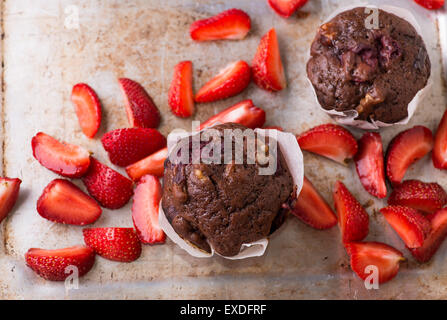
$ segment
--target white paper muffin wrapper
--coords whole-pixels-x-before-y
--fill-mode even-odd
[[[303,160],[303,156],[298,144],[296,138],[293,134],[283,132],[273,129],[263,130],[265,129],[255,129],[255,132],[265,136],[270,136],[277,140],[280,150],[283,155],[293,179],[294,184],[296,188],[298,196],[300,192],[303,184],[304,171]],[[211,247],[211,253],[206,252],[181,238],[175,231],[165,215],[160,201],[159,210],[159,225],[170,239],[180,247],[194,257],[203,258],[210,258],[215,254],[220,255]],[[241,245],[241,251],[237,255],[229,257],[227,256],[221,256],[227,259],[234,260],[260,256],[264,254],[269,241],[266,237],[257,241]],[[178,132],[174,132],[168,135],[168,154],[175,146],[175,141],[198,133]]]
[[[318,101],[316,92],[312,84],[308,78],[308,80],[317,104],[321,110],[331,116],[338,123],[366,130],[376,130],[382,127],[388,127],[397,124],[403,125],[407,124],[415,112],[418,106],[423,99],[423,98],[429,91],[431,87],[431,76],[427,82],[426,86],[417,92],[415,96],[408,105],[408,116],[400,121],[393,123],[387,123],[373,120],[369,121],[354,119],[359,115],[356,110],[339,111],[333,110],[327,110],[322,107]],[[346,11],[359,7],[363,7],[378,8],[384,11],[394,14],[399,17],[404,19],[414,26],[417,32],[422,37],[421,27],[412,13],[404,8],[387,5],[382,5],[376,6],[365,3],[360,3],[352,6],[344,7],[336,11],[327,18],[322,24],[326,23],[340,13]]]

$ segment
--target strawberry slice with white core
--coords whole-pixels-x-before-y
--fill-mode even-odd
[[[251,27],[251,21],[249,16],[244,11],[237,9],[230,9],[209,18],[196,21],[190,25],[190,35],[193,40],[198,41],[220,40],[222,39],[239,40],[245,38]]]
[[[339,225],[341,230],[343,243],[346,243],[354,241],[361,241],[368,235],[369,229],[369,217],[366,211],[350,192],[342,182],[337,181],[334,190],[333,195],[334,203],[338,216]]]
[[[285,18],[289,18],[293,13],[306,4],[308,0],[268,0],[268,2],[270,6],[276,13]]]
[[[387,150],[386,171],[389,179],[393,186],[399,185],[404,177],[407,170],[412,164],[423,157],[433,149],[433,139],[432,132],[427,128],[423,126],[416,126],[398,134],[390,143]]]
[[[141,244],[135,231],[133,228],[117,228],[112,227],[108,228],[87,228],[83,229],[83,234],[86,245],[94,250],[99,255],[106,259],[114,261],[125,262],[130,262],[134,261],[140,257],[142,249]]]
[[[211,102],[237,95],[245,89],[249,85],[251,78],[251,70],[249,65],[244,61],[240,60],[229,64],[223,69],[212,79],[196,92],[195,101],[200,103],[207,102]]]
[[[427,9],[432,10],[436,10],[441,8],[444,6],[445,0],[415,0],[416,3],[422,6]]]
[[[354,159],[356,165],[356,169],[360,180],[365,190],[375,197],[382,198],[386,197],[387,193],[384,168],[384,159],[382,141],[380,134],[369,132],[364,134],[358,142],[358,151],[355,156]]]
[[[141,178],[135,190],[134,195],[132,209],[132,218],[139,237],[142,242],[147,244],[164,243],[166,238],[165,234],[159,225],[158,219],[159,213],[159,204],[162,194],[162,189],[158,178],[151,175],[146,175]]]
[[[154,175],[158,177],[163,177],[164,173],[164,163],[168,155],[168,151],[166,147],[160,150],[137,162],[126,167],[126,171],[129,176],[133,181],[137,181],[143,176],[147,174]]]
[[[442,169],[447,169],[447,111],[445,111],[441,121],[438,126],[434,140],[434,145],[432,154],[432,158],[433,164],[435,168]]]
[[[386,244],[378,242],[352,242],[354,243],[345,244],[346,248],[351,259],[350,260],[351,268],[362,280],[366,280],[374,271],[374,267],[377,268],[378,274],[378,283],[381,284],[390,280],[396,276],[399,270],[400,262],[405,261],[405,259],[402,253],[396,249]]]
[[[170,107],[173,114],[179,117],[190,117],[194,112],[194,98],[192,84],[192,65],[191,61],[182,61],[175,66],[173,78],[169,89],[168,96],[168,102]]]
[[[315,127],[297,136],[298,143],[301,149],[307,151],[326,157],[341,164],[346,164],[351,159],[352,159],[357,152],[358,148],[357,141],[349,131],[339,125],[331,124],[324,124]]]
[[[0,224],[13,208],[17,200],[19,193],[20,188],[21,180],[17,178],[10,178],[2,177],[0,180]]]
[[[79,83],[74,86],[72,90],[71,99],[75,107],[75,111],[78,118],[79,123],[84,134],[89,138],[93,138],[97,132],[100,126],[102,117],[101,106],[98,96],[95,92],[91,87],[84,83]]]
[[[25,254],[25,258],[27,266],[44,279],[52,281],[64,281],[68,276],[76,274],[80,277],[86,274],[93,267],[95,259],[95,253],[91,248],[84,246],[75,246],[67,248],[51,250],[32,248]]]
[[[439,248],[445,239],[447,235],[447,209],[445,208],[440,210],[426,217],[430,220],[431,227],[431,231],[425,240],[422,246],[418,248],[410,249],[413,256],[416,260],[423,263],[428,261],[432,258]]]
[[[437,183],[427,183],[416,180],[408,180],[402,182],[399,186],[394,189],[388,200],[388,205],[400,205],[410,207],[428,213],[432,213],[444,207],[447,203],[447,194],[443,188]]]
[[[298,217],[302,221],[312,227],[318,229],[328,229],[337,224],[337,218],[333,211],[307,178],[304,176],[303,186],[298,198],[293,205],[291,209],[291,213]]]
[[[89,168],[90,162],[90,155],[88,151],[78,146],[59,141],[52,137],[42,132],[38,132],[32,139],[32,143],[33,155],[39,162],[42,166],[62,176],[72,178],[78,178],[83,176]]]
[[[138,82],[125,78],[120,78],[119,83],[125,99],[126,111],[129,123],[131,127],[152,128],[157,128],[160,122],[160,112],[147,92]]]
[[[82,190],[70,181],[61,179],[55,179],[47,185],[37,202],[37,211],[42,217],[54,222],[75,225],[84,225],[93,223],[100,217],[102,210],[95,200],[82,191]]]
[[[391,226],[398,234],[408,248],[417,248],[423,245],[425,238],[429,233],[431,228],[429,220],[416,210],[411,208],[400,206],[389,206],[381,209],[380,211]]]
[[[253,80],[262,89],[270,91],[279,91],[283,89],[287,86],[283,65],[281,59],[277,37],[275,29],[271,29],[268,33],[263,36],[257,49],[257,51],[252,62]]]
[[[248,128],[253,129],[262,127],[264,125],[266,117],[264,110],[255,106],[251,100],[245,100],[228,108],[213,116],[199,126],[198,130],[202,130],[213,125],[218,122],[223,123],[229,123],[227,122],[237,123],[243,125]]]

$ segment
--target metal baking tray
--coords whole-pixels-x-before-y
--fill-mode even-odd
[[[236,261],[229,261],[217,256],[210,259],[193,258],[169,241],[165,245],[145,246],[141,258],[130,264],[112,262],[98,257],[94,269],[80,280],[77,289],[67,289],[63,283],[48,282],[36,276],[24,264],[24,253],[31,247],[57,248],[83,243],[82,228],[51,223],[38,215],[35,208],[37,199],[45,186],[56,176],[33,160],[30,143],[31,137],[41,130],[67,141],[85,146],[104,162],[110,164],[98,138],[90,141],[82,135],[70,99],[71,87],[78,82],[87,82],[96,90],[103,104],[105,119],[99,136],[106,131],[128,126],[123,102],[116,78],[125,76],[139,81],[150,93],[163,115],[161,130],[165,135],[175,128],[191,129],[191,119],[185,120],[173,117],[167,103],[167,91],[175,64],[184,59],[193,60],[195,89],[199,87],[222,67],[236,59],[251,61],[261,36],[273,26],[277,31],[288,81],[288,88],[275,94],[262,91],[253,84],[239,96],[211,104],[199,104],[194,119],[204,120],[216,112],[241,100],[250,98],[267,112],[267,124],[281,126],[292,133],[299,133],[316,125],[332,121],[316,105],[306,78],[305,67],[310,44],[320,23],[338,8],[364,2],[341,0],[310,0],[300,13],[287,20],[280,18],[268,6],[266,0],[164,0],[89,1],[79,0],[7,0],[1,3],[2,29],[1,52],[3,64],[2,73],[1,153],[3,175],[20,177],[23,181],[20,197],[13,213],[0,225],[0,299],[39,299],[160,299],[386,299],[447,298],[447,270],[444,266],[447,255],[447,242],[443,245],[431,263],[420,265],[411,258],[398,237],[377,212],[385,203],[368,195],[361,186],[352,163],[347,168],[309,153],[304,154],[306,174],[332,206],[331,190],[336,179],[342,180],[366,207],[371,219],[369,240],[383,241],[403,251],[408,259],[395,279],[376,290],[368,290],[349,268],[349,260],[340,241],[339,231],[336,227],[328,231],[313,230],[294,218],[289,218],[283,228],[272,236],[265,256]],[[435,129],[447,105],[446,77],[447,25],[445,11],[430,12],[407,0],[369,1],[373,5],[387,3],[410,9],[421,24],[432,64],[432,88],[408,125],[381,129],[385,149],[393,135],[406,128],[419,124]],[[188,33],[190,22],[235,7],[245,10],[252,18],[253,28],[246,40],[196,43],[190,40]],[[447,188],[447,174],[434,169],[427,157],[411,167],[406,177],[438,182]],[[105,210],[95,226],[132,226],[130,204],[121,210]],[[355,129],[354,134],[359,137],[361,132]]]

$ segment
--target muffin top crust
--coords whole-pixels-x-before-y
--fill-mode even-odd
[[[311,46],[311,57],[307,65],[307,74],[315,90],[319,102],[324,109],[340,111],[356,110],[358,114],[357,119],[381,121],[387,123],[395,123],[408,116],[408,105],[419,90],[425,87],[429,78],[431,65],[424,42],[413,26],[405,20],[393,14],[378,9],[378,29],[373,25],[369,19],[371,12],[365,13],[365,7],[359,7],[340,13],[328,22],[320,26]]]

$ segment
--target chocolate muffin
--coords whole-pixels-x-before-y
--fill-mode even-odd
[[[242,244],[252,242],[266,237],[282,224],[286,210],[282,206],[293,193],[294,183],[285,160],[278,147],[276,151],[276,169],[272,175],[259,175],[260,164],[256,161],[250,162],[247,144],[251,138],[247,136],[243,140],[243,160],[241,164],[235,164],[235,151],[237,139],[230,139],[233,157],[224,163],[224,141],[223,133],[225,129],[239,129],[243,130],[248,129],[238,124],[228,123],[212,127],[222,134],[220,138],[221,146],[221,163],[196,163],[192,160],[192,137],[182,139],[177,145],[186,143],[189,149],[189,161],[180,163],[173,161],[171,156],[166,160],[165,164],[162,207],[167,218],[173,228],[180,237],[207,252],[211,252],[211,247],[219,254],[225,256],[233,256],[239,253]],[[215,144],[217,140],[210,139],[200,143],[200,151],[209,144]]]
[[[365,7],[359,7],[341,13],[328,22],[319,27],[315,38],[311,46],[311,57],[307,64],[307,75],[314,87],[319,102],[324,109],[340,111],[357,110],[359,120],[371,120],[394,123],[399,121],[408,116],[407,107],[418,91],[426,86],[430,73],[430,62],[424,42],[410,23],[394,14],[379,10],[378,28],[370,28],[367,18],[372,13],[365,13]]]

